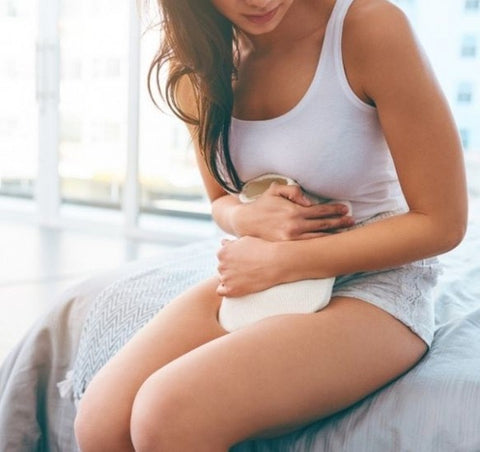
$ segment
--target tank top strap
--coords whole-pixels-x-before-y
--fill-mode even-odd
[[[345,18],[354,0],[336,0],[335,6],[330,19],[330,24],[331,28],[327,45],[325,49],[325,57],[328,61],[328,69],[325,76],[330,78],[330,80],[335,80],[336,84],[347,98],[351,102],[361,109],[367,111],[372,109],[373,107],[361,101],[353,91],[347,77],[345,70],[342,49],[342,41]]]
[[[349,7],[353,0],[336,0],[327,23],[325,34],[317,67],[311,84],[300,104],[313,100],[317,102],[318,96],[318,92],[328,79],[328,84],[332,84],[332,76],[337,81],[339,77],[336,74],[338,61],[342,62],[341,48],[342,26]]]
[[[349,8],[354,0],[336,0],[334,7],[332,11],[332,15],[330,19],[334,28],[336,29],[335,35],[337,35],[339,30],[341,35],[341,28],[346,15]],[[337,29],[340,28],[340,30]]]
[[[343,25],[348,9],[354,0],[336,0],[329,19],[322,49],[321,60],[326,60],[321,62],[328,67],[328,71],[336,71],[337,67],[337,63],[342,61],[342,50],[341,46],[343,30]]]
[[[332,29],[329,37],[330,41],[328,46],[329,48],[330,57],[336,60],[341,57],[342,51],[341,47],[343,31],[343,24],[348,11],[350,7],[354,0],[336,0],[332,13],[331,17],[329,21]]]

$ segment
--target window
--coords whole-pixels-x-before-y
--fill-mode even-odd
[[[16,1],[12,0],[7,0],[5,3],[5,12],[8,17],[15,17],[19,16],[19,9]]]
[[[459,131],[462,142],[462,144],[465,150],[468,150],[470,142],[470,131],[467,129],[460,129]]]
[[[160,213],[207,216],[209,207],[186,127],[166,109],[160,112],[151,102],[146,87],[146,71],[159,43],[159,32],[154,29],[145,32],[148,23],[139,24],[135,5],[145,2],[119,2],[115,0],[51,0],[49,7],[38,11],[38,2],[31,0],[4,0],[0,5],[0,158],[0,195],[33,199],[31,212],[60,224],[80,203],[92,207],[109,207],[108,216],[137,227],[134,233],[141,237],[143,224],[152,225]],[[444,8],[429,8],[426,0],[394,0],[406,13],[417,32],[439,78],[461,131],[468,167],[480,159],[480,99],[477,92],[480,82],[479,60],[480,14],[471,14],[466,19],[464,11],[480,11],[479,0],[448,0]],[[451,23],[452,27],[438,38],[438,23]],[[456,7],[459,21],[449,21]],[[152,18],[150,23],[159,23],[158,18]]]
[[[471,58],[476,56],[477,54],[477,41],[476,36],[472,35],[465,35],[462,41],[461,51],[461,55],[462,57]]]
[[[465,10],[468,11],[479,11],[480,9],[480,0],[466,0],[465,3]]]
[[[418,4],[418,0],[394,0],[394,4],[395,2],[406,14],[409,18],[410,21],[414,20],[417,15],[416,12]]]
[[[0,3],[0,169],[0,194],[12,196],[29,197],[33,196],[37,167],[38,115],[35,99],[35,76],[36,54],[35,40],[36,36],[36,7],[38,2],[26,0],[22,2],[10,0]]]
[[[473,88],[472,84],[468,82],[464,82],[459,85],[457,96],[457,102],[460,104],[468,104],[472,103],[473,99]]]
[[[48,7],[38,11],[34,0],[6,0],[0,3],[0,109],[0,203],[8,209],[13,205],[7,197],[28,197],[33,200],[26,209],[42,223],[71,224],[80,218],[88,224],[93,207],[110,207],[109,220],[116,225],[121,221],[128,225],[124,230],[130,235],[154,238],[159,225],[154,216],[161,211],[174,212],[184,215],[199,214],[201,218],[209,217],[205,194],[186,127],[177,119],[156,109],[151,102],[147,92],[145,71],[159,42],[158,30],[143,38],[136,8],[141,2],[118,2],[114,0],[52,0]],[[203,222],[198,233],[203,236],[214,232],[210,222]],[[141,224],[152,226],[153,231],[139,229]],[[73,205],[87,205],[89,209],[72,209]],[[19,203],[19,212],[25,212],[25,205]]]
[[[147,91],[146,81],[148,69],[152,58],[157,50],[159,35],[157,29],[152,29],[143,35],[141,41],[140,112],[139,175],[140,203],[141,211],[146,212],[164,210],[177,213],[187,210],[204,215],[209,211],[209,204],[206,197],[201,177],[197,168],[193,147],[186,126],[169,111],[167,106],[160,103],[163,112],[154,106]],[[161,102],[157,94],[156,99]]]
[[[60,127],[59,160],[60,191],[62,202],[79,202],[120,208],[119,187],[123,184],[126,162],[128,83],[128,3],[109,0],[98,2],[79,2],[75,0],[62,0],[60,12]]]

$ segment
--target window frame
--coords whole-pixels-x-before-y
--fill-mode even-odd
[[[125,183],[120,206],[112,206],[100,205],[93,202],[71,202],[62,198],[58,168],[59,164],[60,124],[60,36],[58,24],[60,17],[60,0],[39,0],[38,17],[38,30],[36,46],[36,67],[35,86],[39,125],[37,154],[38,164],[38,171],[34,185],[33,199],[19,199],[12,195],[0,195],[0,207],[6,216],[26,218],[41,226],[78,229],[94,231],[107,230],[131,238],[154,240],[164,240],[167,236],[170,241],[183,242],[183,237],[209,237],[216,232],[209,214],[190,212],[164,212],[160,209],[145,209],[140,207],[139,156],[139,137],[141,52],[141,23],[136,2],[129,2],[128,19],[128,53],[127,132]],[[185,233],[185,227],[178,227],[178,222],[191,223],[191,234]],[[140,222],[141,215],[147,217],[145,221]],[[153,225],[153,229],[148,229],[145,225]],[[167,226],[163,228],[159,221]],[[168,214],[170,219],[164,220]]]

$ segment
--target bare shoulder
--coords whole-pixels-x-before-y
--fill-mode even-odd
[[[390,88],[397,78],[402,77],[423,74],[427,80],[434,78],[428,59],[416,36],[412,26],[406,14],[398,7],[387,0],[355,0],[352,4],[345,19],[343,41],[345,55],[353,62],[355,68],[363,90],[369,98],[375,100],[375,94],[385,88]]]
[[[367,58],[369,61],[371,56],[376,57],[393,52],[397,53],[402,47],[418,46],[413,29],[405,13],[398,7],[387,0],[355,0],[352,4],[345,20],[344,31],[344,39],[346,43],[355,45],[355,50],[363,59]]]
[[[403,33],[411,34],[412,30],[408,18],[402,9],[387,0],[354,0],[345,19],[345,31],[350,34],[355,34],[357,38],[388,37],[402,39],[397,33],[405,34]]]

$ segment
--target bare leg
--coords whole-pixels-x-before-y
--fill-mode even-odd
[[[169,362],[193,349],[226,333],[219,325],[216,319],[221,298],[214,293],[219,280],[212,279],[200,284],[189,290],[168,305],[127,343],[125,347],[102,368],[89,385],[80,405],[75,425],[76,436],[82,451],[98,450],[103,452],[133,450],[129,432],[130,426],[131,409],[137,392],[146,379],[153,373]]]
[[[210,452],[225,451],[239,441],[261,435],[271,435],[292,429],[336,412],[356,402],[402,374],[416,364],[426,351],[426,344],[398,320],[376,307],[365,302],[349,298],[336,298],[323,310],[315,314],[275,316],[210,342],[177,359],[153,374],[142,386],[134,402],[131,430],[136,451],[206,451]]]

